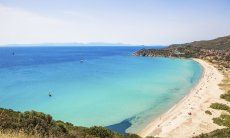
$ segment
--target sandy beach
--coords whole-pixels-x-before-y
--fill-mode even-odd
[[[203,74],[198,83],[194,87],[180,102],[173,106],[170,110],[163,114],[159,117],[151,122],[142,130],[137,134],[143,137],[149,136],[164,137],[177,137],[175,138],[184,137],[192,137],[202,133],[210,132],[221,127],[213,123],[212,118],[219,116],[221,112],[218,112],[218,110],[214,110],[209,107],[211,103],[217,102],[221,103],[228,104],[226,101],[219,98],[223,92],[218,85],[221,81],[223,79],[223,75],[213,66],[207,62],[203,60],[199,59],[192,59],[194,60],[202,65],[203,69]],[[205,113],[206,109],[212,112],[212,116]]]

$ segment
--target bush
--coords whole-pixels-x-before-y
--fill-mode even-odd
[[[208,110],[206,110],[205,113],[211,115],[213,114]]]
[[[89,128],[88,133],[95,136],[102,138],[112,138],[113,136],[113,135],[112,131],[109,130],[103,127],[99,127],[96,126]]]
[[[229,110],[230,108],[230,107],[225,104],[217,103],[212,103],[210,107],[214,109],[225,110]]]
[[[14,110],[4,109],[0,108],[0,137],[4,134],[18,134],[22,132],[24,135],[28,135],[28,137],[38,137],[36,138],[45,137],[54,137],[87,138],[120,138],[141,138],[137,135],[133,134],[122,135],[114,132],[106,128],[102,127],[97,127],[97,126],[89,128],[74,126],[73,124],[66,122],[60,121],[56,121],[52,119],[52,116],[39,112],[34,111],[20,112],[12,111]]]
[[[135,134],[129,134],[125,136],[128,138],[139,138],[141,137]]]
[[[230,102],[230,93],[228,92],[229,93],[221,94],[220,98],[221,97],[222,99],[226,99],[225,100]]]
[[[221,126],[223,126],[230,127],[230,115],[224,114],[220,115],[220,117],[214,118],[213,117],[213,122]]]
[[[23,113],[12,111],[14,110],[0,109],[0,129],[5,132],[15,130],[13,131],[18,132],[23,131],[25,134],[32,135],[38,134],[43,137],[51,135],[57,136],[60,135],[65,135],[67,134],[67,130],[62,127],[55,124],[50,115],[47,115],[43,113],[34,111],[28,111]]]
[[[203,134],[200,135],[195,137],[196,138],[229,138],[230,134],[230,129],[229,128],[226,128],[222,129],[218,129],[213,131],[209,133]]]

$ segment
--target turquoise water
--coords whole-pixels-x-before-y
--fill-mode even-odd
[[[74,124],[87,127],[97,125],[107,126],[119,123],[127,119],[132,125],[128,130],[134,132],[142,128],[151,119],[164,112],[181,99],[191,88],[197,81],[201,75],[202,71],[201,66],[197,63],[191,60],[179,59],[140,57],[131,56],[132,53],[140,47],[115,47],[111,48],[103,47],[77,47],[55,48],[43,47],[45,48],[0,48],[0,107],[9,108],[20,111],[33,110],[44,112],[52,115],[57,120],[62,120],[70,122]],[[50,91],[52,93],[52,97],[47,96]],[[82,58],[84,62],[79,62]]]

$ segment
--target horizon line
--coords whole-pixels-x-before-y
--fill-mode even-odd
[[[0,44],[0,47],[58,47],[65,46],[69,47],[73,46],[74,48],[74,46],[78,47],[83,46],[90,46],[88,47],[93,46],[91,47],[96,46],[106,46],[104,47],[109,46],[151,46],[149,47],[154,46],[160,46],[165,47],[170,45],[154,44],[133,44],[117,43],[109,43],[103,42],[99,43],[95,42],[83,43],[79,43],[75,42],[77,43],[23,43],[13,44],[15,43],[9,44]]]

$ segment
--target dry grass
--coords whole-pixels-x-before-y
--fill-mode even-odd
[[[223,72],[224,78],[220,84],[219,85],[222,90],[226,92],[226,93],[230,91],[230,70],[228,70],[230,69],[226,70],[221,71]]]
[[[4,132],[0,131],[0,137],[3,138],[42,138],[38,136],[31,136],[30,134],[30,136],[22,132]]]
[[[57,136],[42,136],[38,134],[33,135],[27,134],[22,131],[18,132],[17,131],[5,132],[0,131],[0,138],[57,138]]]

